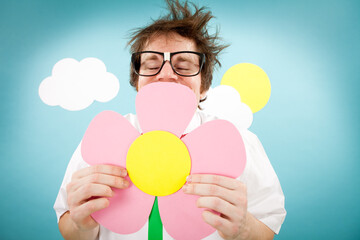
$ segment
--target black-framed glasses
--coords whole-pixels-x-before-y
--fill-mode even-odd
[[[140,52],[133,53],[131,59],[132,67],[136,74],[142,76],[155,76],[160,72],[164,65],[166,61],[169,61],[172,68],[175,73],[181,76],[189,77],[198,75],[200,73],[205,61],[205,54],[197,52],[190,51],[168,52],[144,51]]]

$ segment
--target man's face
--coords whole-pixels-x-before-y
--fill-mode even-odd
[[[140,90],[144,86],[150,83],[157,82],[170,82],[179,83],[184,85],[188,87],[194,92],[196,96],[198,101],[205,96],[206,92],[200,93],[201,81],[201,73],[195,76],[191,77],[185,77],[177,75],[173,70],[170,65],[169,61],[166,61],[162,69],[157,75],[148,77],[138,76],[138,82],[137,89]],[[148,43],[142,51],[172,52],[185,51],[197,51],[196,45],[194,41],[190,39],[185,38],[175,33],[167,36],[165,35],[158,35],[150,39]]]

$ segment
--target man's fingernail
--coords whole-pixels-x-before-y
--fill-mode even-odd
[[[125,188],[129,186],[129,182],[125,180],[123,182],[123,187],[125,187]]]
[[[191,176],[189,176],[191,175],[187,176],[186,180],[187,182],[191,182]]]
[[[121,176],[123,177],[127,176],[127,170],[126,169],[122,169],[121,172]]]
[[[182,188],[183,192],[187,193],[189,189],[187,185],[185,184]]]

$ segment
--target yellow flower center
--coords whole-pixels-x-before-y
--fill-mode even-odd
[[[165,131],[151,131],[139,136],[131,145],[127,153],[126,166],[130,179],[139,189],[148,194],[156,196],[165,196],[176,192],[183,186],[186,181],[186,177],[189,175],[191,167],[191,160],[186,146],[177,136]]]

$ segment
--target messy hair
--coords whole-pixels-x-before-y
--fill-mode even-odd
[[[218,54],[229,45],[220,45],[221,37],[219,39],[218,28],[214,34],[209,34],[207,26],[210,20],[214,17],[210,11],[207,11],[205,7],[198,8],[195,4],[191,3],[190,4],[194,9],[194,13],[186,0],[182,5],[178,0],[165,0],[167,4],[168,14],[153,21],[150,25],[133,30],[130,36],[130,40],[127,44],[131,46],[130,50],[131,54],[133,53],[142,51],[151,38],[156,35],[169,34],[177,33],[181,36],[195,41],[198,51],[205,54],[205,63],[202,69],[201,76],[201,87],[200,92],[206,91],[210,88],[212,81],[214,68],[216,65],[221,66]],[[130,78],[130,84],[137,89],[138,77],[133,69],[131,67]]]

